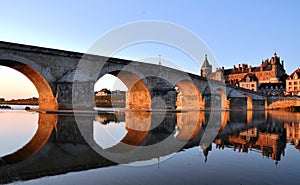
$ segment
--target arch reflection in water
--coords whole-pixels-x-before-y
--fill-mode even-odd
[[[176,125],[177,131],[178,129],[178,134],[176,135],[176,139],[186,141],[194,139],[195,137],[199,132],[204,121],[204,112],[202,111],[193,111],[185,113],[180,113],[176,114],[177,121]]]
[[[257,157],[257,151],[266,158],[262,160],[273,160],[279,162],[284,153],[287,141],[291,142],[297,149],[298,143],[294,142],[300,138],[295,134],[300,124],[296,117],[293,118],[279,112],[268,112],[265,120],[265,112],[252,111],[252,120],[247,119],[247,112],[236,111],[236,112],[215,111],[212,115],[208,112],[192,112],[178,114],[168,114],[166,119],[161,126],[149,130],[146,135],[140,133],[132,136],[140,136],[145,139],[140,140],[130,136],[119,140],[131,146],[138,145],[143,147],[152,146],[147,150],[150,154],[145,154],[144,157],[138,156],[129,158],[127,162],[133,164],[135,161],[144,160],[142,161],[153,160],[151,164],[155,163],[166,155],[168,159],[174,152],[178,152],[186,156],[187,152],[180,152],[183,150],[189,150],[190,148],[199,147],[199,143],[203,143],[207,146],[203,151],[206,157],[211,157],[207,162],[214,160],[209,154],[215,150],[230,149],[215,153],[221,157],[229,151],[234,151],[242,153],[247,153],[256,152],[252,157]],[[97,153],[86,143],[78,139],[80,133],[76,125],[74,117],[60,115],[58,120],[57,130],[42,149],[30,158],[23,157],[15,160],[16,164],[8,164],[0,166],[0,183],[12,182],[15,178],[24,179],[33,179],[48,175],[55,175],[75,171],[85,170],[95,168],[99,168],[116,164],[103,157]],[[118,116],[105,115],[95,117],[97,118],[101,117],[101,122],[112,122],[129,120],[125,116],[117,115]],[[88,129],[93,128],[94,124],[95,116],[82,116],[85,125]],[[194,124],[190,122],[193,120],[193,114],[201,114],[200,119]],[[195,128],[198,132],[194,130],[189,135],[193,137],[186,137],[187,128]],[[165,143],[164,148],[154,147],[156,143],[161,143]],[[214,116],[215,124],[209,125],[209,118]],[[178,134],[174,136],[175,130],[175,124],[182,129],[177,130]],[[36,151],[40,147],[32,147],[31,151]],[[152,120],[155,116],[159,117],[160,115],[151,114]],[[175,146],[180,146],[180,150],[175,150]],[[134,154],[139,150],[134,150],[129,154]],[[233,162],[236,160],[229,158],[225,159]],[[204,165],[196,165],[198,170]],[[23,156],[29,153],[23,150]],[[122,154],[126,154],[128,151],[123,150]],[[133,123],[131,124],[140,124],[140,122]],[[183,140],[186,142],[181,142],[177,140]],[[217,149],[212,148],[216,145]],[[278,118],[278,115],[284,119]]]
[[[126,112],[126,114],[111,114],[99,115],[94,118],[99,122],[94,125],[94,136],[96,143],[100,144],[100,147],[104,149],[111,148],[104,145],[109,145],[112,147],[117,147],[124,144],[129,145],[136,146],[140,145],[145,138],[147,134],[150,129],[151,123],[151,113],[147,112],[143,112],[135,113],[135,116],[132,115],[132,112]],[[107,126],[99,126],[99,124],[104,124]],[[134,117],[138,114],[138,118]]]
[[[0,139],[1,145],[0,152],[0,157],[8,154],[12,153],[26,144],[33,136],[35,134],[38,127],[38,115],[34,113],[27,113],[23,111],[19,111],[1,110],[0,113],[0,132],[1,130]]]
[[[56,125],[57,121],[57,115],[45,114],[40,113],[39,116],[38,123],[38,127],[36,132],[30,141],[20,149],[13,153],[2,157],[2,162],[10,164],[19,162],[33,155],[41,149],[45,144],[48,140],[51,134],[53,129]]]
[[[186,142],[195,137],[201,126],[202,121],[201,121],[199,112],[195,111],[183,116],[183,117],[187,118],[180,121],[181,129],[178,135],[179,139],[175,139],[176,114],[155,113],[143,112],[135,112],[134,115],[130,112],[125,112],[125,125],[127,133],[121,140],[119,137],[120,142],[109,148],[105,148],[99,145],[94,139],[96,137],[90,138],[86,137],[91,137],[91,133],[95,133],[94,127],[89,129],[88,128],[83,119],[80,128],[85,124],[85,130],[81,130],[85,136],[85,139],[90,139],[88,142],[94,150],[105,157],[116,162],[125,164],[136,161],[142,161],[172,154],[182,149],[186,143]],[[157,125],[157,120],[161,121],[159,125]],[[99,115],[96,119],[100,119]],[[185,121],[190,123],[185,124]]]

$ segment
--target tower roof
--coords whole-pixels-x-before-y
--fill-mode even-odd
[[[207,56],[207,54],[205,54],[205,58],[203,63],[202,68],[211,68],[211,66],[208,61]]]

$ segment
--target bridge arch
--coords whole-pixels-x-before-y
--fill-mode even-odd
[[[253,108],[253,103],[251,97],[247,94],[245,92],[244,96],[246,96],[247,102],[246,110],[247,109],[248,110],[252,110]]]
[[[205,106],[201,93],[195,84],[191,81],[186,80],[182,80],[182,81],[177,82],[176,86],[178,87],[177,92],[176,109],[183,110],[203,110]]]
[[[146,84],[145,79],[140,75],[129,71],[125,71],[120,69],[112,69],[106,68],[99,74],[97,79],[99,79],[105,75],[105,74],[109,74],[114,76],[119,79],[125,84],[128,89],[128,91],[126,94],[126,108],[128,108],[131,110],[150,110],[151,108],[151,97],[149,89]]]
[[[0,59],[0,65],[8,67],[13,69],[23,74],[33,83],[37,90],[39,95],[39,109],[42,110],[56,110],[58,107],[57,99],[55,98],[52,90],[49,84],[45,78],[42,74],[41,67],[36,64],[29,62],[29,63],[25,61],[26,63],[15,61],[14,60]],[[33,67],[37,67],[37,69],[35,68]],[[39,69],[41,70],[36,70]]]
[[[221,88],[217,88],[215,92],[219,94],[220,96],[220,105],[221,103],[220,107],[223,111],[224,110],[231,108],[229,106],[229,100],[227,100],[226,92],[222,89]]]

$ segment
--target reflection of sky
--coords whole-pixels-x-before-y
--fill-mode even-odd
[[[291,143],[286,143],[285,154],[281,159],[276,166],[275,161],[262,155],[260,151],[253,148],[253,150],[248,150],[248,153],[239,152],[228,145],[223,149],[217,149],[216,144],[212,144],[212,151],[209,152],[207,162],[205,162],[205,157],[201,148],[195,143],[196,146],[178,152],[171,156],[164,156],[159,159],[155,159],[144,161],[145,166],[133,166],[139,162],[134,162],[128,165],[120,165],[82,171],[41,178],[22,182],[22,184],[67,184],[123,184],[196,184],[255,184],[299,184],[300,158],[300,153]],[[115,145],[126,135],[125,122],[118,123],[112,122],[104,125],[95,120],[93,124],[94,130],[94,138],[99,145],[103,148],[107,148]],[[235,122],[231,122],[230,126],[234,126]],[[154,162],[154,165],[148,165],[146,164]]]
[[[296,149],[291,150],[289,154],[281,160],[276,168],[273,160],[264,158],[260,153],[253,152],[245,153],[240,153],[231,149],[217,150],[213,144],[212,151],[209,155],[208,161],[205,163],[202,151],[198,146],[178,153],[166,161],[149,166],[144,166],[134,167],[121,165],[65,174],[24,182],[23,184],[30,184],[34,185],[45,184],[53,185],[62,183],[66,185],[81,184],[169,184],[212,184],[216,185],[223,184],[241,184],[245,185],[249,184],[298,184],[299,180],[298,173],[300,169],[299,162],[300,162],[299,153]]]
[[[23,111],[0,111],[0,156],[5,156],[3,155],[9,154],[16,151],[29,142],[34,135],[37,129],[38,125],[37,126],[38,118],[38,114],[34,113],[30,113]]]
[[[117,144],[123,139],[127,132],[127,131],[125,128],[125,123],[123,122],[116,123],[114,122],[109,122],[108,124],[104,125],[101,123],[97,121],[94,121],[94,126],[93,124],[94,130],[94,138],[96,142],[101,148],[105,149],[113,146]]]

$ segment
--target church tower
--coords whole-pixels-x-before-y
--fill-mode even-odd
[[[201,66],[200,76],[205,77],[207,77],[211,72],[212,74],[212,65],[210,65],[207,58],[207,54],[205,54],[205,57],[202,67]]]

